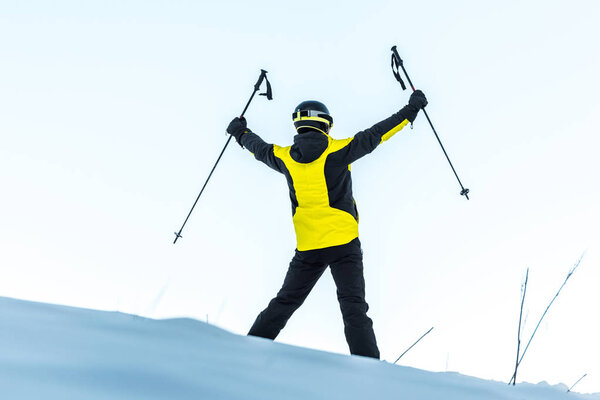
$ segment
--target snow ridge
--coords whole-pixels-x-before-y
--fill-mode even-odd
[[[258,338],[236,335],[206,323],[190,319],[153,320],[123,313],[99,311],[25,301],[0,297],[0,389],[5,399],[39,399],[54,400],[70,398],[87,399],[234,399],[255,400],[357,399],[374,398],[381,399],[510,400],[524,399],[533,400],[600,399],[600,394],[586,395],[566,392],[566,385],[520,384],[512,388],[501,382],[488,381],[453,373],[433,373],[361,357],[352,357],[286,345]]]

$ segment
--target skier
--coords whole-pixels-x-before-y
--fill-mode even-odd
[[[290,317],[301,305],[324,271],[329,266],[337,288],[337,295],[343,317],[346,338],[351,354],[365,356],[379,359],[380,355],[372,325],[372,321],[367,315],[368,305],[365,300],[365,283],[363,274],[362,253],[358,232],[358,212],[352,193],[350,166],[353,162],[370,153],[381,143],[387,140],[409,123],[414,121],[419,110],[427,105],[426,96],[418,89],[411,96],[407,105],[390,117],[348,139],[337,140],[329,136],[333,120],[326,106],[319,101],[304,101],[296,107],[292,116],[297,133],[292,146],[284,147],[266,143],[248,128],[245,118],[233,118],[226,131],[235,137],[239,144],[253,153],[256,159],[285,175],[288,184],[297,243],[295,254],[291,261],[281,289],[256,319],[248,334],[264,338],[275,339]]]

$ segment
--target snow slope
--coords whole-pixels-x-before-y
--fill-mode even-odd
[[[8,400],[17,399],[243,399],[290,399],[295,400],[318,399],[369,399],[520,400],[600,399],[600,394],[590,395],[567,393],[564,386],[522,384],[509,388],[505,383],[486,381],[453,373],[433,373],[360,357],[352,357],[290,346],[261,339],[236,335],[199,321],[188,319],[154,320],[116,312],[106,312],[30,302],[0,297],[0,398]]]

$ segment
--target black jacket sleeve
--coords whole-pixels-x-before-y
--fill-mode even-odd
[[[251,152],[257,160],[261,161],[271,168],[279,172],[282,172],[280,163],[281,161],[276,158],[274,154],[274,149],[272,144],[268,144],[261,139],[258,135],[248,129],[248,130],[240,136],[240,144]]]
[[[350,164],[362,157],[370,153],[381,143],[386,140],[409,123],[414,121],[419,110],[415,106],[407,105],[398,112],[386,119],[376,124],[370,128],[357,133],[349,144],[341,150],[335,156],[341,160],[344,164]]]

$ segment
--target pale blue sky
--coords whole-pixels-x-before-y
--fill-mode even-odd
[[[465,185],[471,189],[471,200],[466,202],[424,117],[353,166],[354,190],[360,213],[368,299],[383,357],[392,361],[431,325],[437,328],[402,360],[407,365],[434,370],[453,370],[481,377],[508,381],[514,360],[520,285],[526,268],[531,267],[526,337],[583,249],[589,249],[585,260],[547,317],[520,370],[522,380],[572,383],[586,372],[590,375],[577,386],[581,391],[600,391],[600,324],[596,316],[600,298],[599,130],[600,126],[598,27],[600,4],[594,1],[544,1],[491,3],[473,1],[402,3],[390,1],[329,3],[146,1],[82,2],[0,1],[0,295],[139,314],[155,317],[189,316],[208,320],[242,335],[279,288],[295,246],[286,181],[234,144],[228,150],[176,246],[171,243],[226,139],[224,130],[231,118],[241,112],[262,67],[269,71],[275,100],[256,99],[247,113],[250,127],[269,142],[290,145],[294,131],[289,115],[296,104],[310,97],[325,102],[335,118],[334,137],[345,138],[390,115],[406,103],[410,92],[402,92],[389,70],[390,46],[397,45],[413,81],[430,98],[429,113]],[[347,353],[332,278],[326,274],[280,336],[282,342]]]

